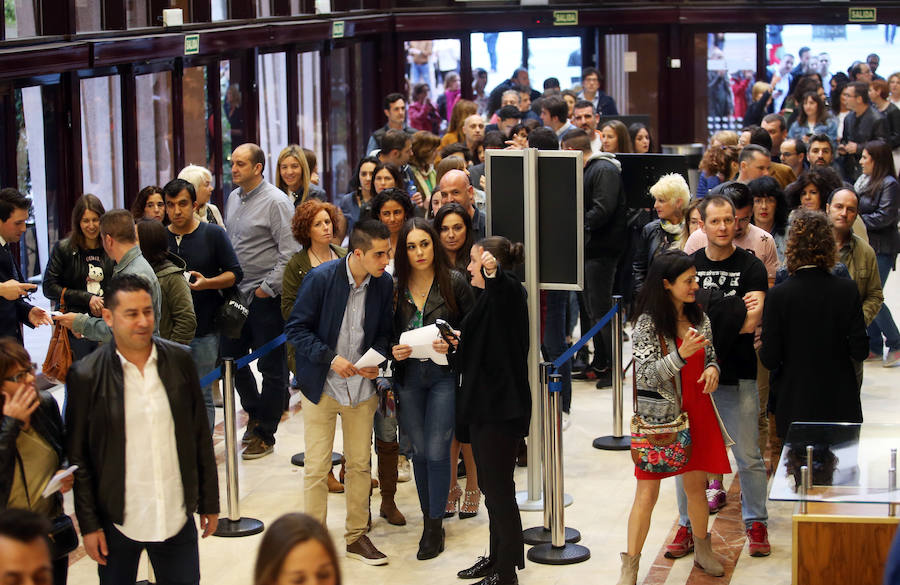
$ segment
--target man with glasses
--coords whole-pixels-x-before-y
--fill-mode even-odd
[[[787,139],[782,142],[780,148],[780,162],[790,167],[794,174],[799,177],[805,170],[806,164],[806,145],[801,140]]]

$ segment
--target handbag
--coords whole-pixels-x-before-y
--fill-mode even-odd
[[[231,339],[236,339],[240,337],[245,322],[249,314],[250,299],[249,294],[243,294],[236,285],[234,285],[222,291],[223,301],[217,312],[215,322],[216,327],[220,334]]]
[[[60,382],[65,382],[67,373],[72,363],[72,353],[67,329],[61,324],[55,323],[47,353],[42,368],[42,372],[48,377]],[[63,287],[60,299],[60,310],[65,313],[65,305],[64,296],[67,289]]]
[[[62,558],[74,551],[78,546],[79,540],[71,517],[64,513],[51,520],[51,529],[48,535],[50,547],[51,559],[56,560]],[[32,507],[22,460],[20,454],[16,451],[16,457],[25,491],[26,499],[29,509],[33,508]]]
[[[679,471],[686,465],[691,455],[692,446],[688,413],[682,411],[681,393],[675,383],[677,408],[680,412],[672,421],[661,423],[651,423],[638,413],[636,370],[633,374],[633,402],[634,414],[631,420],[631,454],[634,464],[643,471],[657,473],[670,473]],[[658,334],[663,356],[668,353],[667,346],[662,335]]]

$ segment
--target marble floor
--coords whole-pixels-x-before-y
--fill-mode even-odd
[[[563,567],[531,563],[518,575],[523,585],[543,585],[580,583],[615,584],[619,567],[618,553],[624,548],[627,518],[634,491],[633,467],[627,452],[598,451],[591,446],[593,438],[612,432],[612,399],[610,390],[598,390],[587,382],[575,382],[571,426],[564,434],[565,490],[575,502],[565,510],[566,524],[581,531],[583,544],[592,552],[588,561]],[[662,549],[673,532],[676,519],[674,480],[664,480],[643,554],[639,584],[718,583],[784,585],[791,581],[791,504],[769,501],[769,536],[773,553],[768,558],[750,558],[741,534],[738,486],[732,484],[733,476],[725,476],[730,502],[712,523],[714,549],[735,561],[727,565],[728,573],[724,579],[711,579],[694,569],[691,557],[672,562],[662,557]],[[484,505],[476,518],[445,520],[446,551],[434,560],[417,562],[415,555],[422,526],[414,483],[400,483],[396,501],[409,522],[405,527],[393,527],[377,516],[379,497],[376,491],[371,504],[375,511],[371,540],[390,557],[390,565],[375,568],[341,558],[344,582],[351,585],[460,584],[454,573],[487,552],[488,520]],[[303,510],[302,469],[290,464],[291,455],[303,449],[303,424],[299,409],[299,396],[292,397],[292,408],[279,429],[274,454],[259,460],[239,463],[240,514],[270,523],[283,513]],[[199,543],[203,584],[228,585],[250,585],[260,535],[242,538],[208,538]],[[900,411],[896,397],[899,368],[885,369],[878,364],[866,363],[862,397],[866,422],[897,422]],[[69,584],[90,585],[98,582],[95,563],[79,549],[72,557]],[[329,495],[328,527],[343,551],[344,495]],[[224,441],[221,423],[215,436],[224,514],[225,492]],[[900,310],[900,278],[892,276],[885,294],[891,307]],[[541,512],[522,512],[525,528],[542,524]],[[517,485],[524,490],[527,483],[527,469],[516,470]],[[631,403],[630,376],[625,383],[625,409]],[[37,359],[40,338],[28,343]],[[341,451],[341,433],[338,429],[334,450]],[[71,495],[67,497],[67,511],[72,512]],[[145,564],[141,570],[141,579],[147,576]],[[625,356],[630,357],[630,347],[626,343]],[[62,389],[54,390],[61,401]]]

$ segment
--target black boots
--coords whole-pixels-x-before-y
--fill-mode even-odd
[[[417,559],[422,560],[427,560],[437,557],[444,549],[444,530],[442,526],[442,516],[435,519],[425,516],[423,520],[424,526],[422,536],[419,543],[419,548],[417,554]]]

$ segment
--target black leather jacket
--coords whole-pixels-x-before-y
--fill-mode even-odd
[[[0,510],[6,509],[16,472],[16,441],[24,425],[20,420],[0,414]],[[32,414],[30,420],[31,426],[43,439],[47,441],[57,454],[61,468],[64,464],[65,458],[63,447],[64,432],[62,420],[57,402],[48,392],[38,392],[40,403],[38,407]],[[55,495],[56,515],[62,511],[62,496],[57,491]],[[0,405],[4,401],[0,397]]]
[[[75,473],[75,509],[82,535],[105,528],[109,523],[121,524],[124,520],[125,470],[125,409],[123,397],[124,379],[121,362],[116,352],[116,345],[114,340],[73,364],[67,377],[68,398],[66,407],[67,449],[71,464],[80,466]],[[167,392],[173,418],[176,445],[187,513],[213,514],[219,512],[219,497],[217,469],[204,401],[191,355],[185,346],[154,337],[158,358],[157,367],[159,376]]]
[[[632,267],[633,275],[633,290],[636,296],[642,286],[654,257],[670,245],[674,237],[663,230],[661,226],[661,220],[657,219],[644,226],[639,239]]]
[[[44,296],[53,301],[54,308],[58,308],[63,287],[67,288],[65,296],[66,310],[72,312],[89,313],[89,304],[92,294],[87,292],[86,288],[89,266],[84,260],[78,247],[72,242],[69,237],[56,243],[51,251],[50,256],[43,278],[42,288]],[[105,287],[113,273],[115,262],[102,251],[104,279],[100,287]]]
[[[457,307],[457,311],[453,312],[442,295],[436,277],[433,282],[423,311],[423,327],[435,323],[437,319],[442,319],[448,322],[453,327],[458,329],[462,321],[475,304],[474,294],[466,278],[456,270],[450,270],[451,284]],[[409,323],[418,308],[408,298],[404,291],[395,290],[397,297],[394,315],[393,336],[393,344],[399,343],[400,335],[409,329]],[[404,361],[393,361],[394,380],[402,382]]]

